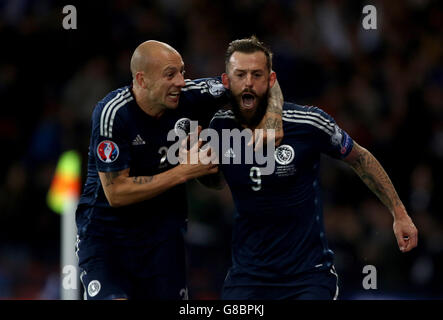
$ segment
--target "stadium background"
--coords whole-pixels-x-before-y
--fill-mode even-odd
[[[46,203],[46,196],[58,158],[63,151],[74,148],[86,159],[89,137],[90,114],[96,102],[113,89],[130,82],[129,61],[132,50],[143,40],[156,39],[169,43],[181,53],[185,61],[187,79],[220,75],[224,69],[224,52],[230,40],[255,34],[273,50],[275,68],[286,101],[320,106],[330,113],[347,132],[376,156],[388,172],[419,231],[419,246],[410,253],[400,254],[392,232],[392,221],[388,212],[350,169],[331,159],[323,159],[322,183],[324,187],[325,221],[329,243],[336,254],[336,268],[340,277],[341,299],[443,299],[443,202],[441,198],[443,187],[443,71],[442,56],[443,14],[441,1],[422,0],[392,1],[292,1],[288,0],[186,1],[177,0],[88,2],[15,0],[0,2],[0,91],[1,107],[0,130],[1,161],[0,188],[0,299],[59,299],[60,216],[50,211]],[[189,183],[190,219],[188,235],[190,295],[195,299],[217,299],[230,260],[229,242],[233,208],[229,193],[208,191],[196,183]],[[71,3],[77,7],[77,30],[63,30],[62,7]],[[378,290],[364,290],[362,285],[364,265],[374,265],[378,272]],[[362,9],[367,3],[377,7],[377,30],[364,30]]]

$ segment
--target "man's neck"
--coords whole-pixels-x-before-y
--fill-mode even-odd
[[[136,101],[136,103],[141,109],[144,112],[148,115],[152,117],[157,119],[161,117],[164,113],[166,109],[159,107],[154,106],[156,105],[150,105],[144,98],[143,92],[139,89],[133,86],[132,91]]]

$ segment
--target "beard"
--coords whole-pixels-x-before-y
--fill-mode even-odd
[[[266,112],[268,101],[269,91],[269,87],[265,93],[261,96],[256,95],[255,92],[247,91],[243,91],[239,96],[241,100],[242,93],[249,92],[253,93],[258,101],[257,107],[252,117],[247,118],[243,116],[241,112],[239,103],[238,102],[237,97],[233,96],[231,91],[230,99],[230,103],[234,114],[236,118],[240,124],[245,125],[249,127],[255,127],[259,124]]]

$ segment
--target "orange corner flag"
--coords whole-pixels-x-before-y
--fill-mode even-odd
[[[65,203],[71,199],[78,199],[80,193],[81,177],[81,162],[79,154],[75,151],[68,151],[62,154],[57,165],[54,177],[47,195],[47,202],[49,207],[55,212],[62,215]]]

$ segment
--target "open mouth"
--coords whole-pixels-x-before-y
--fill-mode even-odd
[[[178,101],[179,95],[180,97],[180,92],[172,92],[168,94],[168,97],[174,101]]]
[[[251,109],[254,107],[255,97],[253,94],[249,93],[244,93],[242,96],[243,107],[246,109]]]

